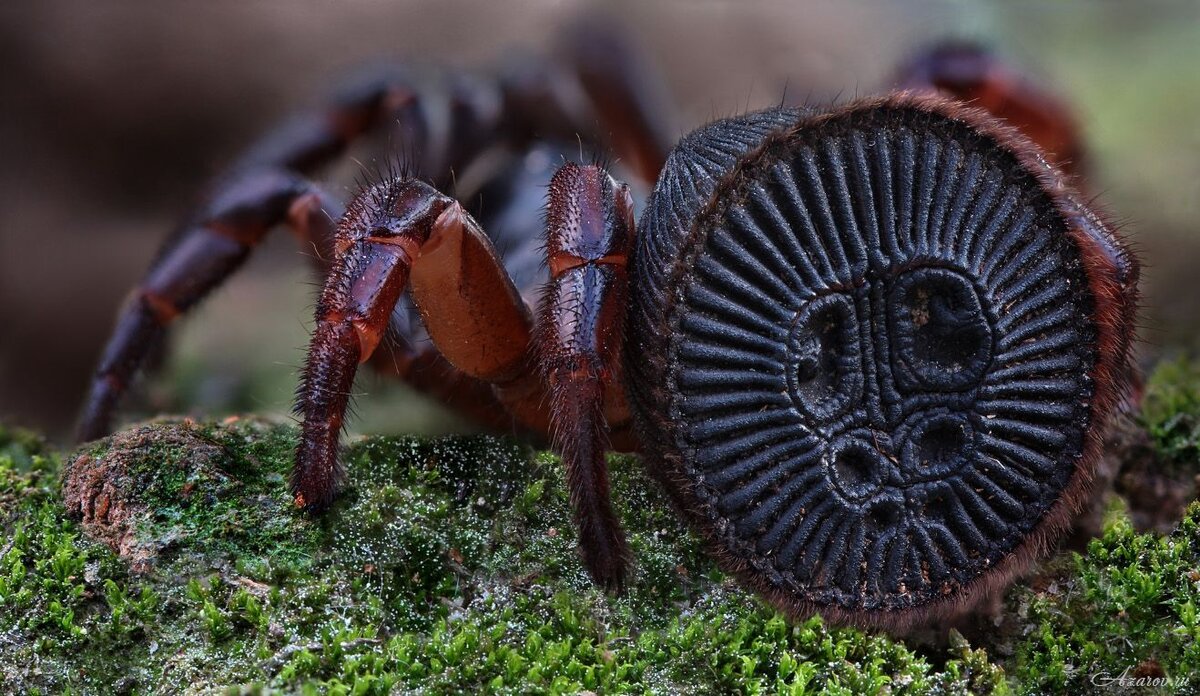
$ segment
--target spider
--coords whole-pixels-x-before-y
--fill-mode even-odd
[[[639,452],[722,566],[794,618],[818,611],[834,622],[900,629],[964,611],[1012,579],[1060,535],[1089,492],[1106,425],[1126,393],[1137,276],[1136,258],[1068,183],[1082,152],[1065,107],[978,48],[949,44],[921,54],[898,74],[899,92],[827,107],[781,107],[714,121],[669,146],[640,66],[598,32],[579,41],[569,69],[534,61],[489,81],[450,75],[434,90],[397,73],[353,85],[321,109],[302,113],[249,149],[168,243],[121,310],[81,416],[80,440],[105,435],[119,399],[165,328],[237,269],[271,228],[285,224],[314,249],[324,281],[295,407],[303,422],[290,485],[296,505],[316,512],[331,504],[342,481],[339,439],[356,370],[366,361],[494,427],[548,434],[564,462],[583,563],[597,584],[621,592],[629,576],[631,553],[610,500],[605,454],[610,448]],[[309,177],[365,132],[396,124],[413,171],[390,171],[343,205]],[[654,189],[645,203],[586,151],[615,154],[621,172]],[[457,198],[446,194],[457,171]]]

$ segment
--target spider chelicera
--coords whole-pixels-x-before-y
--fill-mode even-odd
[[[300,114],[259,142],[216,184],[196,214],[171,239],[122,309],[83,410],[80,439],[105,435],[121,395],[166,327],[237,269],[270,230],[284,224],[311,246],[324,281],[296,408],[304,423],[290,483],[297,505],[317,511],[331,503],[341,482],[339,439],[355,372],[366,361],[494,427],[549,434],[564,463],[584,563],[597,584],[622,590],[632,558],[610,499],[604,454],[611,448],[639,451],[724,567],[793,616],[819,611],[835,621],[901,628],[961,610],[1009,580],[1061,533],[1086,498],[1106,424],[1124,396],[1136,292],[1137,262],[1068,184],[1082,153],[1064,108],[977,48],[948,45],[923,54],[900,72],[898,93],[826,108],[782,107],[713,122],[670,146],[640,68],[612,39],[596,33],[579,40],[569,69],[532,61],[489,81],[451,75],[429,91],[398,74],[355,84],[322,108]],[[395,126],[412,171],[388,173],[343,205],[309,177],[367,131]],[[609,153],[637,187],[655,186],[638,223],[633,191],[583,151]]]

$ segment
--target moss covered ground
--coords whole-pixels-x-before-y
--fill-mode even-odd
[[[1008,592],[999,615],[931,644],[827,626],[818,618],[791,624],[718,573],[633,457],[612,457],[614,495],[638,560],[630,592],[616,599],[594,589],[578,563],[560,462],[507,439],[373,437],[352,441],[347,456],[350,485],[330,514],[313,519],[293,509],[285,484],[297,433],[292,424],[245,417],[212,424],[165,420],[137,426],[72,454],[57,454],[28,432],[0,432],[0,693],[687,693],[882,694],[1029,693],[1200,692],[1200,504],[1193,503],[1173,532],[1137,532],[1123,498],[1110,494],[1102,532],[1082,553],[1062,552]],[[1155,374],[1140,425],[1155,452],[1183,476],[1195,475],[1196,395],[1173,387],[1192,367],[1184,362]]]

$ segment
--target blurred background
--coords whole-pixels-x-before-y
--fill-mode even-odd
[[[572,0],[389,2],[183,2],[133,3],[45,0],[0,5],[0,422],[32,427],[65,438],[117,307],[207,181],[263,131],[301,105],[312,104],[356,67],[388,60],[488,71],[514,52],[550,50],[559,28],[596,6]],[[963,38],[985,42],[1040,83],[1054,87],[1073,105],[1089,146],[1089,187],[1140,249],[1144,263],[1141,361],[1197,347],[1200,329],[1200,3],[915,1],[859,2],[674,1],[604,3],[604,11],[623,26],[633,42],[656,63],[667,99],[679,106],[673,129],[680,135],[715,116],[778,104],[786,92],[817,101],[880,91],[903,59],[939,38]],[[126,420],[163,411],[203,414],[288,412],[311,320],[313,278],[291,235],[280,232],[262,246],[244,269],[175,329],[164,367],[138,385],[123,414]],[[440,432],[463,427],[454,417],[395,385],[364,374],[355,431]]]

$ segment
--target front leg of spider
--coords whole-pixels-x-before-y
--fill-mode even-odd
[[[620,353],[628,287],[627,262],[634,236],[633,205],[628,187],[615,181],[602,167],[567,164],[556,173],[550,184],[547,217],[547,251],[551,278],[538,315],[536,341],[540,368],[549,392],[553,443],[563,459],[584,562],[594,581],[612,591],[622,591],[631,557],[625,535],[612,509],[605,453],[609,446],[609,416],[620,410]]]
[[[491,245],[474,221],[456,201],[424,183],[413,179],[391,179],[362,192],[351,202],[335,233],[335,258],[316,308],[316,321],[295,411],[303,417],[302,434],[290,483],[298,506],[316,511],[331,503],[343,475],[338,456],[339,439],[357,367],[372,356],[387,331],[390,314],[407,286],[437,349],[456,368],[467,375],[500,386],[529,381],[533,371],[527,361],[533,319]]]

